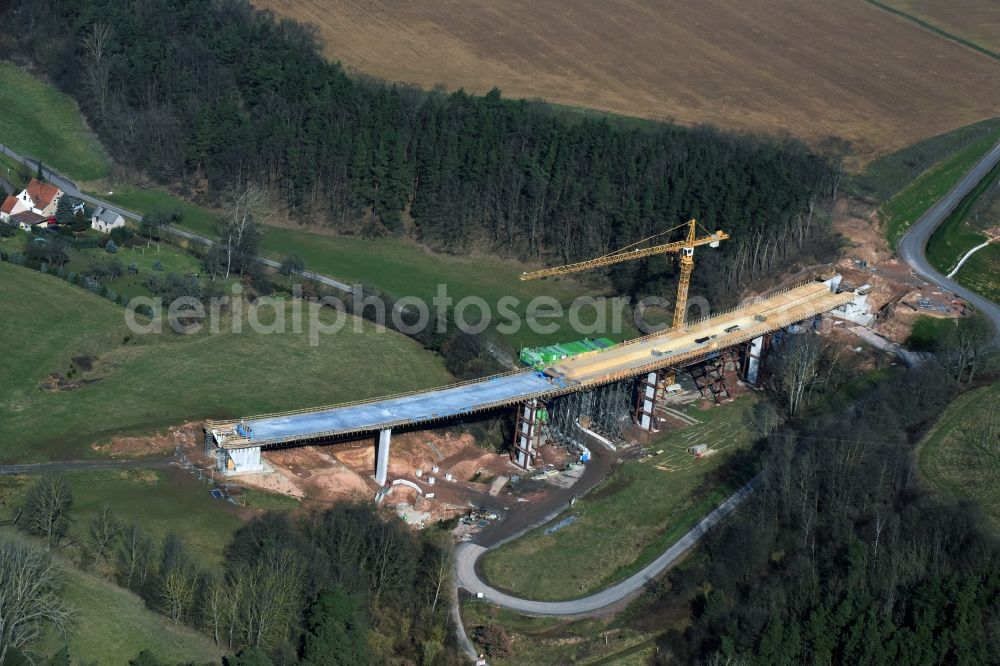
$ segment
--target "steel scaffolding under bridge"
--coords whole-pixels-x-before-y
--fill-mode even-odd
[[[671,367],[676,368],[694,363],[727,347],[739,345],[820,314],[845,306],[857,296],[852,292],[837,293],[840,275],[810,282],[746,303],[732,310],[680,327],[635,339],[609,349],[590,352],[559,361],[540,370],[521,370],[444,387],[344,404],[248,417],[232,421],[207,421],[205,442],[227,452],[231,471],[256,471],[261,468],[259,453],[262,448],[328,439],[345,435],[381,432],[387,464],[389,431],[393,428],[427,423],[577,391]],[[375,479],[384,483],[384,469]]]

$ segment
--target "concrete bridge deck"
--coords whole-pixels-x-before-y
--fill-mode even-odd
[[[429,422],[519,403],[535,398],[551,397],[643,374],[661,368],[689,364],[727,347],[734,346],[844,305],[854,298],[854,293],[834,293],[835,281],[807,283],[678,329],[673,329],[636,339],[606,350],[595,351],[567,359],[542,370],[523,370],[446,387],[340,405],[251,417],[239,421],[213,422],[207,424],[219,446],[229,450],[274,445],[351,434],[377,431]],[[234,429],[239,422],[249,429],[250,437],[238,436]]]

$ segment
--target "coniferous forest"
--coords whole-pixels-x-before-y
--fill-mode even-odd
[[[717,298],[759,275],[781,268],[797,258],[828,255],[833,240],[820,212],[829,204],[835,183],[833,166],[794,141],[726,135],[710,128],[686,129],[660,123],[591,119],[537,102],[505,100],[497,90],[483,96],[420,91],[350,76],[324,59],[309,28],[255,10],[244,0],[94,0],[84,3],[67,0],[14,1],[3,14],[4,24],[24,27],[0,36],[0,56],[30,64],[75,98],[117,163],[131,171],[209,203],[226,188],[251,180],[266,187],[294,220],[369,235],[409,233],[440,251],[466,252],[471,246],[530,261],[566,262],[598,255],[697,217],[708,229],[723,228],[734,236],[718,253],[705,253],[706,269],[696,273],[701,293]],[[620,290],[635,291],[672,271],[665,259],[617,268],[612,276]]]

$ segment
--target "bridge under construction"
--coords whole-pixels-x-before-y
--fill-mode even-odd
[[[864,310],[865,291],[840,291],[840,275],[827,276],[751,301],[729,311],[626,342],[611,348],[580,354],[537,369],[521,370],[438,388],[337,405],[247,417],[229,421],[206,422],[206,446],[218,453],[222,469],[231,474],[263,470],[260,451],[264,449],[316,443],[344,436],[378,433],[375,479],[380,485],[386,483],[392,429],[436,422],[489,410],[515,406],[519,410],[513,451],[517,464],[530,469],[540,430],[539,412],[547,399],[627,379],[639,379],[635,420],[638,427],[654,431],[656,410],[677,370],[699,362],[726,349],[743,346],[747,353],[745,377],[755,384],[759,354],[765,336],[832,311]]]

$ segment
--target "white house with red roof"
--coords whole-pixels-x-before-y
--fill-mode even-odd
[[[65,194],[58,187],[33,178],[25,189],[16,196],[16,201],[9,215],[13,215],[25,211],[30,211],[36,214],[47,218],[55,215],[58,200]]]

